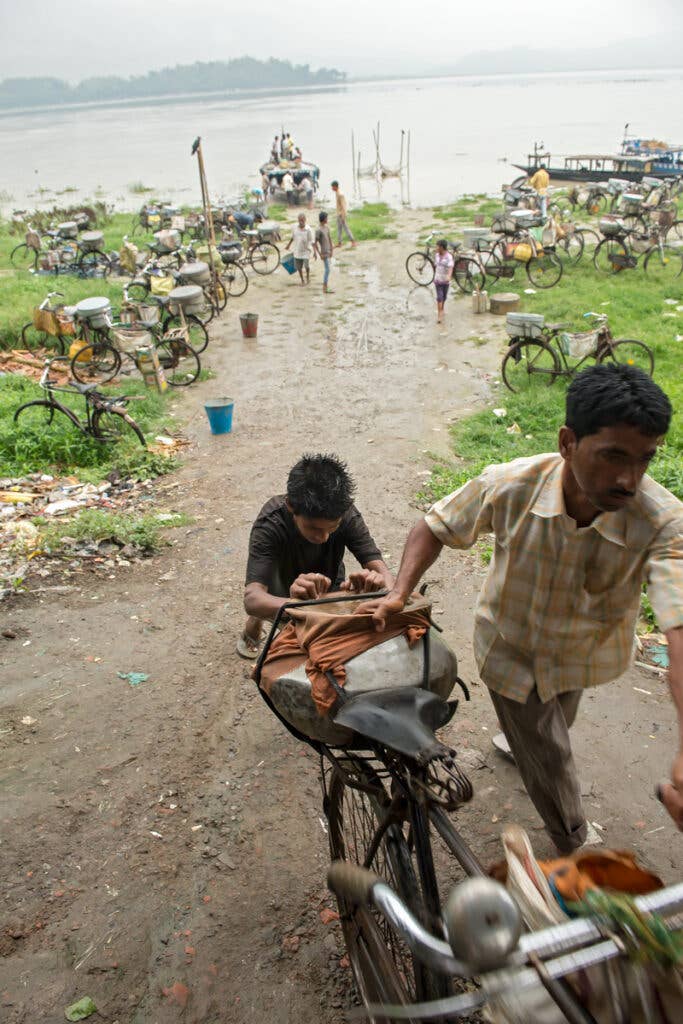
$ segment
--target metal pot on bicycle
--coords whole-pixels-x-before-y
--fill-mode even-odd
[[[178,275],[180,281],[182,285],[197,285],[202,288],[210,285],[212,280],[211,270],[208,264],[198,259],[197,261],[189,263],[185,263],[179,268]]]
[[[94,328],[106,328],[111,326],[111,304],[109,299],[105,297],[100,296],[84,299],[78,302],[75,307],[75,314],[77,319],[83,322],[88,326]]]
[[[206,298],[202,288],[197,284],[180,286],[172,289],[169,294],[169,309],[172,314],[177,315],[182,311],[185,316],[201,314],[204,310],[206,306]]]
[[[401,634],[382,641],[354,656],[344,663],[345,679],[343,694],[346,699],[369,693],[415,687],[428,690],[445,700],[452,691],[457,679],[457,657],[434,629],[428,629],[423,637],[411,646],[405,634]],[[322,715],[315,700],[313,685],[303,660],[293,668],[290,660],[284,667],[281,675],[265,684],[262,676],[260,686],[279,715],[299,732],[314,740],[335,746],[344,746],[354,743],[355,732],[334,722],[336,708]],[[346,595],[339,595],[343,600],[291,609],[292,618],[301,621],[303,616],[335,618],[345,623],[357,617],[359,635],[370,630],[366,617],[353,616],[355,608],[373,595],[365,595],[354,602]],[[431,605],[421,598],[408,604],[405,610],[424,610],[428,615]]]
[[[82,251],[87,253],[101,250],[104,243],[104,234],[100,231],[89,231],[83,233],[79,241],[80,247]]]

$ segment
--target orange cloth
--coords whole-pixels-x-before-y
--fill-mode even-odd
[[[424,600],[416,600],[408,604],[403,611],[389,618],[384,632],[377,633],[368,614],[355,614],[356,606],[373,598],[370,594],[359,598],[358,602],[343,602],[289,609],[288,614],[292,620],[273,641],[263,666],[260,685],[268,694],[275,681],[305,663],[306,672],[311,682],[313,699],[319,714],[327,714],[337,701],[337,694],[324,673],[331,671],[340,686],[344,686],[346,678],[345,663],[358,655],[391,638],[404,634],[410,647],[414,646],[424,635],[429,627],[430,603]]]
[[[608,850],[577,852],[570,856],[546,861],[538,861],[539,866],[548,880],[557,890],[565,901],[580,901],[589,890],[598,888],[638,895],[648,894],[662,888],[663,884],[660,878],[640,867],[631,851]]]

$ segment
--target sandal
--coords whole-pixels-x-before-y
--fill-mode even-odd
[[[254,660],[258,658],[260,652],[261,640],[257,641],[243,632],[238,639],[236,646],[236,651],[239,656],[245,659]]]

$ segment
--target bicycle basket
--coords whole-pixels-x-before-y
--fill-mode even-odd
[[[119,327],[111,331],[110,335],[114,342],[115,347],[124,352],[133,352],[140,347],[145,346],[150,346],[153,342],[152,336],[148,331],[132,328],[127,328]]]
[[[590,332],[578,333],[562,332],[559,337],[560,347],[565,354],[573,358],[581,359],[596,352],[598,346],[600,331],[592,331]]]
[[[175,286],[175,280],[169,276],[152,276],[150,279],[150,289],[152,295],[165,296],[169,295]]]
[[[61,329],[60,324],[55,311],[39,307],[35,307],[33,313],[33,325],[36,329],[52,336],[56,336],[64,332]]]

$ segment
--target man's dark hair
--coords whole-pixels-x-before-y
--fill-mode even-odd
[[[337,180],[333,180],[331,183],[331,187],[339,187],[339,183]]]
[[[321,224],[325,223],[328,219],[328,215],[325,211],[321,211],[319,214],[319,221]]]
[[[539,167],[539,169],[541,169],[546,170],[547,168],[545,163],[541,163]]]
[[[448,246],[448,242],[444,237],[443,239],[439,239],[436,244],[437,244],[437,247],[441,247],[447,250]]]
[[[601,364],[588,368],[577,375],[567,391],[565,424],[574,432],[578,442],[584,437],[598,432],[601,428],[625,424],[635,427],[644,435],[652,437],[663,436],[668,430],[672,414],[672,408],[668,397],[656,383],[642,370],[636,366],[621,364]]]
[[[331,520],[340,519],[352,504],[355,486],[345,463],[334,454],[304,454],[290,471],[287,482],[287,498],[294,514],[306,516],[310,518]]]

